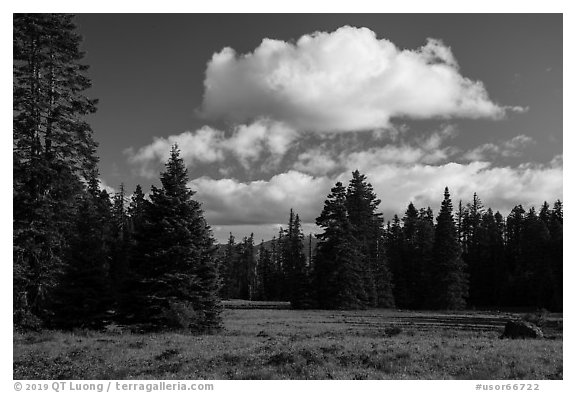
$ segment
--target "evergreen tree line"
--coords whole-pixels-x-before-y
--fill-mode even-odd
[[[410,309],[516,308],[544,308],[550,310],[562,310],[562,237],[563,205],[558,199],[552,207],[545,201],[538,213],[534,207],[526,211],[521,205],[515,206],[506,218],[489,208],[485,209],[477,194],[464,206],[461,200],[455,213],[447,187],[436,221],[431,207],[417,209],[411,202],[401,219],[396,215],[385,227],[377,208],[380,203],[365,176],[355,171],[347,189],[339,182],[332,189],[316,222],[325,231],[317,235],[318,243],[312,258],[307,259],[303,252],[304,239],[298,217],[291,209],[288,229],[282,229],[271,242],[255,247],[253,236],[247,237],[237,245],[232,234],[219,262],[219,269],[223,282],[220,295],[224,298],[291,301],[294,308],[306,307],[348,309],[375,307],[396,307]]]
[[[85,92],[92,85],[86,74],[88,67],[81,62],[84,55],[80,50],[81,37],[76,34],[72,16],[59,14],[14,14],[14,65],[13,93],[14,101],[13,138],[13,313],[15,326],[26,328],[71,328],[82,327],[99,328],[111,323],[131,324],[146,329],[176,327],[202,331],[220,328],[219,280],[214,257],[214,240],[192,191],[187,188],[187,172],[176,146],[172,150],[165,170],[161,175],[161,187],[153,187],[147,199],[139,185],[128,202],[123,187],[113,197],[99,187],[97,145],[85,117],[96,111],[96,101],[86,97]]]
[[[462,308],[466,306],[478,308],[544,308],[550,310],[562,310],[562,240],[563,208],[561,200],[555,201],[553,208],[545,201],[538,212],[532,206],[527,212],[521,205],[515,206],[505,219],[500,212],[484,207],[478,195],[474,194],[471,202],[464,204],[460,202],[454,217],[454,228],[449,236],[456,236],[456,242],[451,241],[446,244],[454,244],[453,255],[460,255],[460,274],[454,274],[448,282],[457,283],[451,297],[455,301],[447,308]],[[448,252],[437,246],[439,238],[447,239],[447,235],[439,236],[438,225],[434,227],[432,211],[428,208],[417,210],[411,202],[401,220],[397,215],[388,225],[386,244],[394,280],[394,295],[398,307],[417,309],[434,307],[435,291],[433,286],[441,282],[442,270],[434,275],[434,270],[438,270],[438,252]]]

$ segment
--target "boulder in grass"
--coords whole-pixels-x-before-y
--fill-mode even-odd
[[[520,320],[513,320],[507,322],[505,326],[504,332],[501,338],[510,338],[514,339],[521,338],[543,338],[544,336],[542,331],[539,327],[532,323],[526,321]]]

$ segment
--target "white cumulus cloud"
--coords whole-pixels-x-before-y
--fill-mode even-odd
[[[240,125],[235,127],[228,137],[224,131],[207,126],[194,131],[186,131],[180,134],[161,138],[155,138],[153,142],[136,150],[131,148],[125,150],[129,162],[137,168],[140,175],[149,178],[157,176],[158,172],[158,167],[168,159],[171,146],[177,144],[180,150],[181,156],[188,165],[199,163],[208,164],[222,162],[229,156],[235,157],[242,166],[247,169],[267,153],[269,163],[275,164],[284,156],[299,135],[293,128],[279,122],[261,119],[248,125]]]
[[[208,222],[214,225],[227,224],[271,224],[282,223],[288,210],[292,207],[306,222],[313,222],[316,216],[321,210],[324,199],[331,186],[331,180],[325,177],[315,177],[292,170],[274,176],[267,181],[263,180],[248,182],[241,182],[234,179],[223,179],[217,180],[205,177],[198,178],[190,182],[189,186],[198,193],[194,196],[202,203]]]
[[[240,55],[231,48],[225,48],[214,55],[207,65],[202,113],[209,119],[221,118],[237,123],[242,123],[263,117],[285,122],[297,129],[311,131],[349,131],[386,128],[390,126],[390,119],[397,117],[421,119],[461,117],[476,118],[484,117],[495,118],[501,117],[507,109],[492,102],[482,82],[469,79],[462,75],[451,49],[439,40],[429,39],[424,46],[413,50],[401,50],[388,40],[378,39],[370,29],[345,26],[331,33],[319,32],[303,36],[294,43],[265,38],[253,52]]]

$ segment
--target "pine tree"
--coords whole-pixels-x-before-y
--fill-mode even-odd
[[[513,208],[506,221],[506,239],[509,256],[509,268],[511,272],[517,271],[520,265],[521,244],[522,234],[524,227],[523,223],[525,216],[525,211],[522,205],[518,205]]]
[[[138,184],[131,198],[128,209],[129,223],[131,232],[138,232],[141,228],[145,215],[147,201],[140,185]]]
[[[257,291],[256,300],[273,300],[274,272],[270,250],[266,249],[263,240],[262,241],[259,248],[257,267]]]
[[[230,232],[228,241],[225,247],[224,254],[220,260],[219,269],[219,273],[221,281],[220,296],[225,299],[229,299],[234,297],[233,289],[234,285],[233,269],[237,259],[235,238],[231,232]]]
[[[309,267],[312,265],[313,246],[312,239],[312,233],[310,233],[308,237],[308,254],[307,263]]]
[[[316,224],[325,231],[317,236],[318,242],[313,274],[314,286],[317,292],[317,300],[319,308],[351,309],[364,308],[366,303],[366,294],[364,290],[363,267],[359,258],[358,241],[354,238],[352,225],[348,218],[346,203],[346,190],[341,183],[337,182],[325,202],[322,213],[316,220]]]
[[[464,254],[466,251],[465,247],[466,245],[466,229],[465,224],[467,221],[467,215],[468,213],[462,203],[462,200],[460,200],[458,206],[458,211],[456,214],[458,238]]]
[[[436,226],[433,250],[433,259],[432,274],[433,286],[432,303],[433,307],[441,309],[463,309],[466,305],[466,299],[468,292],[468,282],[465,270],[465,264],[461,257],[461,250],[452,212],[453,209],[448,188],[445,187],[444,197],[438,217]]]
[[[511,211],[506,220],[506,248],[505,252],[506,256],[506,273],[507,278],[506,289],[504,297],[504,303],[509,306],[517,306],[523,302],[520,294],[524,291],[522,288],[524,286],[523,282],[525,281],[522,277],[523,273],[522,248],[522,242],[524,227],[525,211],[522,205],[517,205]]]
[[[389,221],[387,228],[385,237],[386,251],[388,259],[390,263],[391,271],[394,278],[394,297],[398,306],[401,307],[408,307],[409,302],[408,285],[408,275],[410,272],[405,268],[404,251],[404,237],[400,218],[395,214],[391,223]]]
[[[248,300],[250,299],[254,288],[252,287],[254,280],[253,280],[256,263],[255,259],[254,242],[253,234],[248,237],[244,237],[242,241],[236,247],[236,253],[237,257],[234,260],[231,276],[232,276],[232,294],[233,298]]]
[[[376,285],[374,280],[374,276],[375,260],[374,262],[375,240],[373,235],[374,217],[375,211],[380,202],[376,197],[370,184],[366,182],[366,177],[357,170],[352,173],[352,178],[347,189],[347,193],[346,202],[349,219],[353,227],[354,235],[359,243],[359,248],[361,255],[360,259],[362,268],[363,284],[367,297],[364,301],[367,305],[376,306],[377,302]]]
[[[300,220],[299,216],[291,209],[290,212],[288,228],[284,244],[284,272],[286,279],[286,295],[293,308],[298,309],[309,307],[309,291],[308,278],[306,264],[306,256],[304,252],[304,236],[302,232]]]
[[[127,201],[123,184],[121,184],[120,189],[114,196],[112,205],[111,216],[111,257],[110,275],[112,282],[113,291],[117,297],[122,288],[121,288],[128,272],[128,258],[130,250],[131,240],[131,235],[128,212],[126,206]]]
[[[475,236],[477,243],[474,248],[475,255],[470,258],[476,265],[470,268],[470,303],[476,306],[485,307],[493,307],[499,305],[499,299],[501,295],[502,288],[505,284],[504,280],[505,276],[504,255],[504,231],[502,217],[498,212],[495,215],[490,207],[486,212],[483,213],[479,227]]]
[[[379,226],[374,226],[376,241],[375,256],[374,254],[375,267],[373,271],[377,298],[375,306],[383,308],[392,308],[396,306],[393,290],[393,276],[389,266],[389,260],[386,253],[386,242],[384,229]]]
[[[134,310],[145,307],[145,305],[135,303],[143,299],[136,297],[141,285],[138,270],[139,257],[138,253],[141,248],[140,245],[144,245],[147,241],[144,231],[144,225],[146,218],[146,212],[150,202],[146,199],[144,194],[140,185],[137,185],[134,192],[131,197],[127,210],[126,234],[126,254],[125,267],[116,266],[117,270],[115,273],[117,283],[116,294],[116,303],[117,319],[119,323],[131,322],[134,318]]]
[[[271,261],[272,273],[270,293],[270,300],[282,300],[283,298],[281,288],[283,281],[282,270],[280,260],[279,244],[279,240],[274,235],[270,245],[270,257]]]
[[[415,308],[415,297],[419,289],[417,286],[417,278],[420,273],[417,268],[419,262],[419,257],[416,253],[416,232],[419,213],[412,203],[410,203],[402,220],[403,224],[401,232],[401,251],[401,264],[398,271],[393,274],[396,278],[395,293],[396,300],[399,307],[410,308]],[[400,277],[396,277],[397,273]]]
[[[420,214],[413,204],[414,203],[410,203],[402,220],[404,226],[400,227],[400,222],[397,216],[394,217],[389,240],[395,260],[394,281],[394,295],[396,303],[399,307],[412,309],[421,307],[420,293],[423,289],[422,275],[423,263],[426,256],[422,254],[422,246],[418,243],[424,240],[420,235],[421,226],[419,223],[420,219]]]
[[[276,272],[276,279],[278,295],[278,300],[286,301],[289,300],[288,296],[288,292],[286,274],[286,262],[285,257],[287,253],[287,238],[286,234],[287,232],[284,228],[280,227],[276,244],[276,256],[275,260]]]
[[[550,209],[550,205],[545,200],[539,212],[539,218],[548,228],[550,225],[552,217],[552,213]]]
[[[218,297],[219,281],[214,255],[215,247],[210,228],[205,220],[199,203],[193,199],[194,192],[187,187],[188,175],[183,161],[180,157],[178,147],[174,144],[165,171],[161,175],[162,188],[152,187],[149,203],[145,204],[144,217],[140,231],[136,234],[138,240],[134,255],[133,267],[137,278],[137,285],[132,289],[133,303],[133,322],[150,324],[152,328],[177,327],[197,331],[205,331],[219,328],[221,324],[221,305]]]
[[[81,38],[75,32],[72,16],[56,14],[14,14],[13,26],[13,193],[14,313],[16,325],[24,325],[36,317],[48,322],[53,312],[51,299],[68,262],[66,258],[69,237],[75,229],[75,214],[85,191],[84,181],[96,167],[96,144],[92,138],[92,131],[84,119],[85,115],[95,112],[96,100],[88,99],[83,92],[90,87],[90,80],[84,75],[88,67],[80,63],[84,54],[78,50]]]
[[[362,269],[364,291],[368,294],[365,302],[367,306],[393,307],[393,295],[389,292],[392,287],[390,281],[376,281],[377,272],[380,271],[379,280],[390,280],[390,276],[385,255],[378,252],[380,237],[383,232],[383,221],[382,214],[376,211],[381,202],[374,193],[372,185],[367,181],[366,177],[357,170],[352,173],[352,178],[347,189],[346,198],[346,205],[349,219],[353,229],[353,234],[357,241]],[[382,274],[385,270],[388,274]]]
[[[531,207],[526,215],[524,222],[521,243],[522,268],[520,293],[518,294],[525,305],[546,308],[550,308],[554,307],[554,300],[557,295],[555,293],[553,271],[549,262],[547,246],[550,239],[550,234],[546,225],[538,216],[534,208],[535,207]]]
[[[495,300],[494,304],[498,306],[502,306],[505,304],[506,288],[508,282],[506,260],[506,224],[504,218],[498,210],[494,215],[495,226],[494,230],[489,231],[489,236],[492,252],[492,258],[494,259],[496,267],[496,273],[498,276],[495,286]]]
[[[256,249],[254,239],[254,235],[255,234],[251,233],[250,240],[251,244],[249,257],[246,262],[247,262],[248,278],[247,276],[248,288],[248,300],[255,300],[257,293],[257,289],[258,285],[257,280],[257,268]]]
[[[433,260],[433,251],[435,230],[434,223],[433,213],[430,207],[426,209],[420,209],[418,219],[416,223],[414,242],[415,267],[414,278],[415,286],[417,289],[413,295],[414,303],[413,307],[419,309],[427,307],[432,293],[431,283]]]
[[[464,251],[462,257],[468,267],[470,275],[469,303],[473,305],[483,305],[485,301],[487,286],[486,277],[490,275],[489,271],[491,267],[487,266],[486,247],[487,237],[486,228],[482,226],[482,220],[484,213],[484,207],[478,195],[474,192],[472,203],[468,203],[466,207],[466,213],[464,217],[464,240],[462,244]]]
[[[557,200],[554,205],[550,215],[549,234],[550,232],[549,255],[550,263],[555,282],[554,282],[553,286],[555,290],[553,301],[554,305],[550,310],[558,311],[562,311],[563,307],[563,232],[563,206],[561,201]]]
[[[76,217],[74,234],[69,238],[69,246],[66,259],[70,262],[66,264],[63,276],[55,292],[55,306],[54,317],[50,326],[60,328],[100,328],[112,317],[109,313],[112,305],[112,299],[110,291],[109,266],[111,231],[111,205],[109,197],[106,191],[99,191],[98,182],[95,172],[89,182],[88,192],[84,195],[79,205]]]

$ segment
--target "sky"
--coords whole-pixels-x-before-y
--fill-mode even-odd
[[[290,207],[302,217],[305,232],[316,231],[314,223],[332,186],[339,180],[346,184],[356,168],[366,175],[382,202],[380,206],[386,220],[404,212],[409,202],[438,211],[444,187],[448,186],[454,202],[469,201],[476,191],[484,204],[507,215],[514,205],[539,206],[563,197],[562,70],[562,14],[283,14],[79,14],[76,19],[93,86],[87,94],[100,100],[97,113],[88,118],[98,142],[102,185],[116,191],[123,182],[129,194],[140,183],[145,191],[159,184],[159,175],[172,144],[177,142],[188,168],[190,182],[218,241],[223,242],[231,231],[238,239],[253,232],[257,240],[271,238],[287,221]]]

